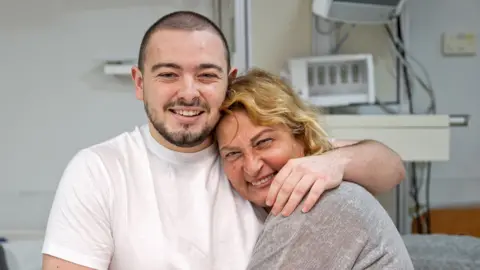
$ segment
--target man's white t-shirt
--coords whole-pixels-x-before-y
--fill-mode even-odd
[[[49,217],[43,253],[81,265],[96,269],[126,270],[139,269],[145,270],[154,269],[245,269],[258,236],[261,231],[265,216],[237,194],[231,187],[223,171],[215,144],[197,153],[181,153],[172,151],[160,145],[151,137],[147,124],[131,132],[125,133],[103,143],[81,150],[69,163],[60,182]]]

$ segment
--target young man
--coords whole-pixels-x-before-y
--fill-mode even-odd
[[[59,184],[48,222],[43,251],[44,256],[43,269],[109,269],[113,270],[134,269],[245,269],[264,220],[257,215],[256,209],[232,190],[224,174],[211,133],[219,118],[219,108],[225,97],[229,78],[236,75],[231,70],[227,42],[218,27],[205,17],[191,12],[176,12],[163,17],[148,29],[141,43],[138,67],[131,68],[137,98],[144,102],[149,124],[85,149],[76,154],[67,167]],[[366,141],[342,147],[325,155],[292,160],[277,175],[269,197],[274,212],[289,215],[305,194],[292,195],[293,186],[303,177],[314,177],[323,189],[334,188],[344,179],[359,183],[372,192],[381,192],[391,189],[403,179],[403,165],[399,156],[378,142]]]

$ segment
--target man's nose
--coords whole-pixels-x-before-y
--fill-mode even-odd
[[[250,177],[257,177],[262,168],[264,163],[263,162],[261,158],[257,155],[246,155],[244,165],[244,172]]]
[[[199,97],[200,93],[199,92],[198,84],[196,83],[194,79],[188,76],[185,76],[181,88],[178,93],[178,97],[185,100],[189,102]]]

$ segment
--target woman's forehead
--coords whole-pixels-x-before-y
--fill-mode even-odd
[[[263,126],[255,124],[244,110],[236,110],[229,114],[223,116],[217,127],[217,137],[220,148],[227,146],[239,146],[236,144],[250,144],[265,134],[283,132],[288,132],[288,128],[282,125],[268,126]]]
[[[242,111],[237,110],[229,114],[224,115],[220,120],[216,130],[217,138],[220,146],[232,143],[239,139],[245,139],[248,135],[249,131],[256,127],[252,122],[246,113]]]

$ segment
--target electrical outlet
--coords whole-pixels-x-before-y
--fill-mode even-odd
[[[476,42],[477,36],[473,33],[444,33],[442,40],[443,54],[446,56],[472,56],[476,55],[477,51],[477,46]]]

